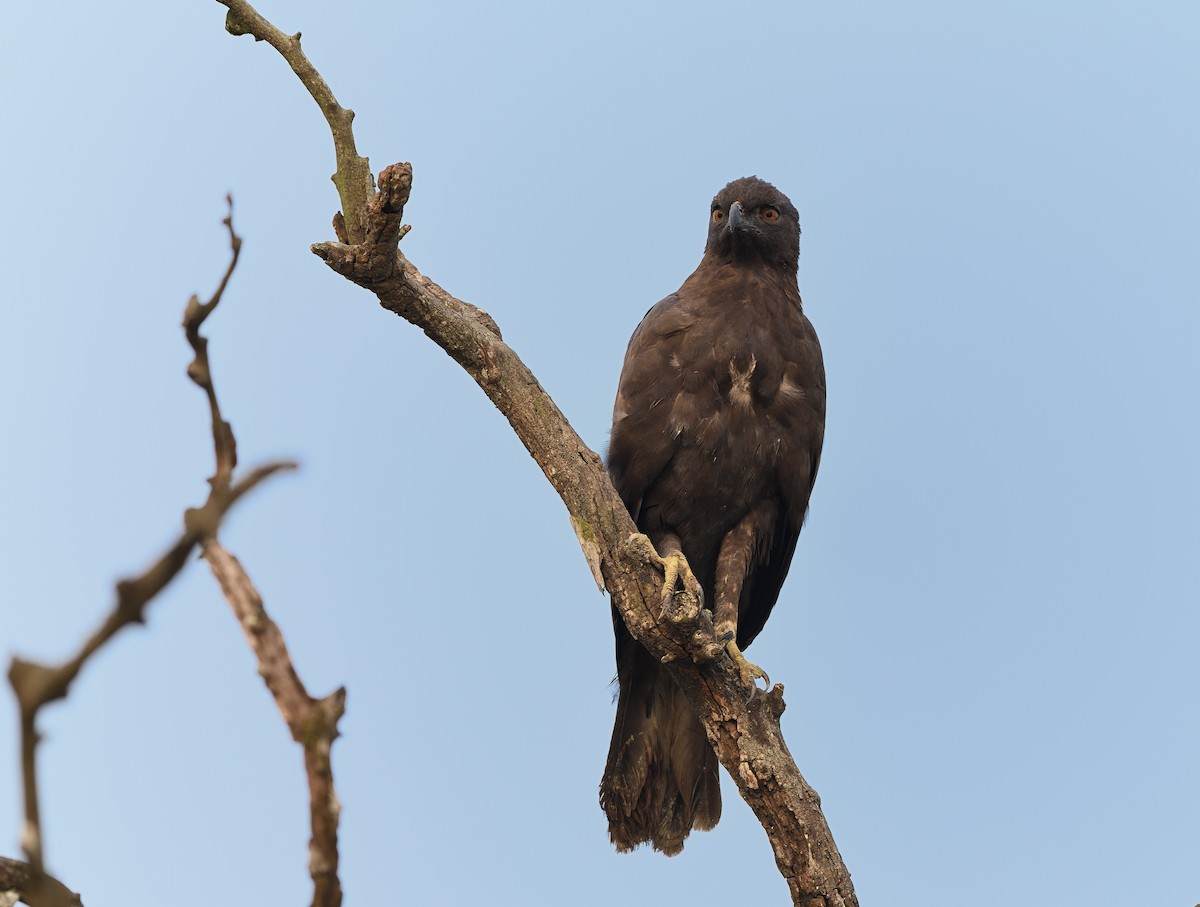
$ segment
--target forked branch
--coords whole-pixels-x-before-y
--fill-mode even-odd
[[[220,544],[215,524],[201,541],[202,552],[244,632],[258,662],[260,672],[296,742],[303,746],[310,796],[311,837],[309,867],[314,886],[313,907],[339,907],[343,898],[339,879],[338,828],[340,808],[334,789],[330,756],[333,742],[338,735],[337,725],[344,712],[345,690],[340,688],[320,701],[311,697],[298,676],[279,627],[266,612],[262,598],[237,558]],[[184,312],[184,330],[196,355],[187,373],[206,394],[210,407],[216,465],[210,484],[216,494],[230,488],[236,461],[236,440],[231,426],[222,416],[209,363],[206,338],[200,334],[200,327],[218,304],[240,254],[241,240],[232,227],[232,211],[224,222],[230,235],[231,262],[218,290],[208,303],[202,304],[193,296]]]
[[[22,846],[29,865],[22,897],[28,902],[58,907],[76,902],[79,898],[46,874],[37,779],[38,714],[43,706],[66,696],[73,681],[93,654],[126,626],[144,623],[146,605],[182,571],[195,547],[215,533],[228,510],[245,494],[275,472],[295,467],[288,462],[274,462],[258,467],[237,482],[231,481],[235,456],[230,428],[221,419],[209,378],[209,396],[213,418],[213,432],[221,481],[214,479],[204,505],[185,511],[183,532],[146,572],[117,583],[115,605],[99,627],[86,639],[75,656],[60,665],[48,665],[13,657],[8,676],[18,701],[21,733],[21,757],[25,811]],[[188,317],[196,320],[196,329],[218,302],[235,264],[240,244],[227,217],[234,252],[232,261],[212,300],[202,305],[194,295],[188,303]],[[208,362],[203,338],[188,332],[197,356],[188,370],[193,379],[208,374]]]
[[[668,620],[661,615],[661,580],[598,456],[586,446],[516,353],[504,341],[488,313],[456,298],[423,275],[396,248],[405,231],[401,221],[413,178],[410,164],[394,164],[379,173],[379,191],[358,212],[342,207],[348,223],[362,223],[361,241],[334,219],[339,241],[318,243],[311,249],[335,271],[378,296],[381,305],[419,327],[468,372],[506,418],[565,503],[589,564],[599,573],[633,636],[666,664],[700,718],[720,760],[766,830],[795,904],[857,907],[852,883],[822,814],[818,797],[799,773],[779,731],[779,717],[784,708],[781,685],[764,695],[748,690],[714,635],[710,612],[680,602]],[[269,41],[269,30],[255,31],[250,18],[239,12],[241,25],[257,37]],[[233,9],[249,7],[241,1],[217,0]]]

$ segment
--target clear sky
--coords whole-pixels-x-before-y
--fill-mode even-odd
[[[1179,2],[550,3],[364,2],[263,2],[279,27],[295,32],[356,122],[359,145],[375,167],[409,159],[416,170],[405,252],[447,290],[488,310],[588,443],[603,451],[624,344],[647,307],[677,287],[700,259],[710,197],[730,179],[755,173],[787,191],[802,215],[801,293],[825,349],[830,398],[826,448],[807,526],[776,612],[749,654],[787,687],[784,731],[801,770],[815,787],[864,905],[1193,904],[1200,900],[1199,558],[1198,306],[1200,6]],[[612,852],[596,795],[613,720],[611,620],[551,487],[476,386],[421,334],[321,265],[307,246],[330,237],[332,146],[316,107],[271,48],[223,33],[223,8],[208,0],[116,4],[10,4],[0,36],[0,71],[7,89],[0,286],[1,471],[0,638],[2,652],[57,660],[73,650],[111,604],[113,580],[144,567],[171,539],[212,471],[206,404],[183,374],[189,353],[178,325],[189,293],[210,293],[225,265],[224,193],[233,192],[244,260],[208,330],[218,389],[246,464],[294,455],[304,466],[243,502],[223,535],[260,587],[312,691],[349,687],[336,753],[347,905],[787,903],[764,833],[727,780],[721,826],[691,838],[682,857]],[[308,898],[306,797],[300,760],[208,570],[198,562],[44,714],[43,785],[47,860],[92,905],[300,904]],[[0,853],[17,856],[20,808],[14,704],[0,695]]]

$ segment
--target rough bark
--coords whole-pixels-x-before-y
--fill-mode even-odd
[[[339,241],[314,244],[312,251],[337,273],[375,294],[383,307],[417,326],[466,370],[505,417],[564,502],[589,565],[602,579],[632,635],[667,665],[703,723],[720,760],[767,832],[780,868],[796,905],[858,905],[852,883],[821,811],[819,798],[803,779],[782,738],[778,720],[784,708],[782,685],[765,694],[743,686],[739,674],[715,637],[711,615],[687,592],[677,594],[666,614],[661,605],[662,580],[655,552],[637,530],[609,479],[599,456],[587,447],[515,352],[503,341],[496,323],[486,312],[452,296],[417,270],[396,247],[408,229],[401,222],[412,184],[412,167],[404,162],[383,169],[365,209],[344,209],[333,218]],[[244,0],[217,0],[228,7],[237,31],[268,41],[278,30],[255,25],[262,20]],[[284,55],[315,98],[326,85],[310,83],[305,73],[311,67],[295,42]],[[322,103],[336,146],[341,147],[345,119]]]
[[[678,594],[669,614],[661,614],[661,579],[652,547],[638,532],[606,474],[600,457],[585,445],[549,396],[502,337],[490,315],[456,298],[422,275],[396,248],[404,205],[411,187],[411,166],[398,163],[379,174],[379,191],[369,205],[367,240],[364,244],[320,243],[312,250],[338,273],[376,294],[382,306],[415,324],[467,371],[504,415],[566,505],[589,563],[598,563],[600,573],[632,635],[668,666],[702,721],[718,757],[765,828],[796,905],[857,905],[852,884],[822,813],[819,798],[799,772],[780,732],[779,718],[784,708],[782,684],[765,694],[747,689],[716,639],[710,613],[687,594]]]

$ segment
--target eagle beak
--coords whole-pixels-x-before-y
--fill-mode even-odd
[[[739,232],[746,228],[748,224],[740,201],[735,201],[730,208],[728,222],[728,229],[732,232]]]

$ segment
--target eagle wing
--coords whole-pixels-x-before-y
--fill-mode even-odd
[[[674,364],[679,362],[685,333],[699,321],[698,316],[684,308],[678,294],[670,294],[648,311],[630,339],[625,356],[614,408],[611,440],[607,465],[614,484],[634,520],[638,521],[643,496],[670,463],[678,447],[667,426],[670,407],[683,388],[683,371]]]

